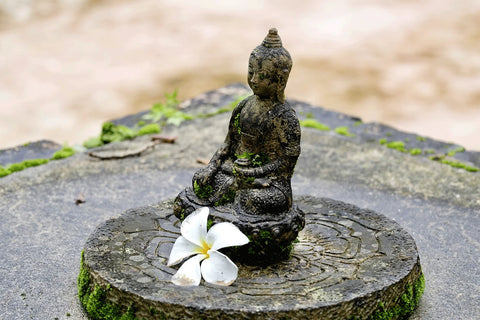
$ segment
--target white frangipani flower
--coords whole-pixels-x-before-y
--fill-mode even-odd
[[[246,244],[250,241],[233,223],[223,222],[215,224],[207,231],[207,224],[209,212],[208,207],[203,207],[196,210],[184,219],[181,225],[181,236],[178,237],[174,244],[169,257],[168,266],[177,264],[186,258],[195,255],[186,261],[172,278],[172,282],[177,285],[186,286],[190,286],[199,285],[202,277],[206,282],[219,285],[227,286],[233,283],[237,277],[238,273],[238,268],[228,257],[216,250],[223,248],[233,246],[238,246]]]

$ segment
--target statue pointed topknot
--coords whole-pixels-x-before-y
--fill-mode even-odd
[[[282,47],[282,43],[281,39],[278,34],[278,32],[276,28],[271,28],[269,31],[269,32],[265,38],[262,43],[263,46],[267,48],[280,48]]]

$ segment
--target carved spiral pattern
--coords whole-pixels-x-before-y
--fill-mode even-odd
[[[376,213],[336,201],[309,197],[300,199],[297,203],[306,213],[306,225],[294,246],[292,257],[288,260],[265,268],[240,265],[238,280],[230,287],[219,287],[203,283],[198,287],[178,287],[169,282],[178,267],[170,268],[165,265],[175,239],[179,236],[179,222],[172,212],[170,202],[150,207],[132,209],[100,226],[87,242],[85,250],[85,263],[95,283],[104,286],[108,284],[113,288],[107,297],[114,303],[126,306],[134,303],[138,311],[137,316],[150,318],[149,309],[156,308],[172,319],[184,316],[228,318],[244,317],[251,318],[279,318],[283,316],[302,317],[321,316],[327,319],[346,318],[359,313],[370,314],[381,302],[388,306],[402,294],[407,283],[413,283],[420,275],[420,267],[415,244],[412,238],[394,222]]]

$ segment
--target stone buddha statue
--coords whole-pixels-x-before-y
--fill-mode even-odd
[[[254,94],[240,102],[233,110],[229,125],[228,133],[222,146],[215,152],[208,165],[195,173],[192,180],[192,187],[186,189],[177,196],[174,206],[175,215],[182,219],[199,207],[207,206],[213,209],[213,216],[220,221],[224,220],[232,222],[253,239],[267,235],[283,246],[288,246],[295,238],[304,225],[304,213],[292,204],[291,178],[300,152],[300,127],[295,112],[285,100],[284,92],[292,65],[290,54],[283,48],[281,40],[276,29],[272,28],[261,45],[255,48],[250,55],[248,69],[248,83]]]

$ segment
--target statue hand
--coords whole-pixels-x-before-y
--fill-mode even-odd
[[[266,188],[271,186],[271,180],[267,178],[258,178],[253,181],[253,183],[254,187],[261,188]]]
[[[253,170],[252,168],[235,165],[234,166],[234,172],[237,177],[241,178],[252,177]]]
[[[215,167],[210,166],[206,166],[195,173],[192,180],[201,186],[210,185],[213,179],[214,174],[216,171]]]

